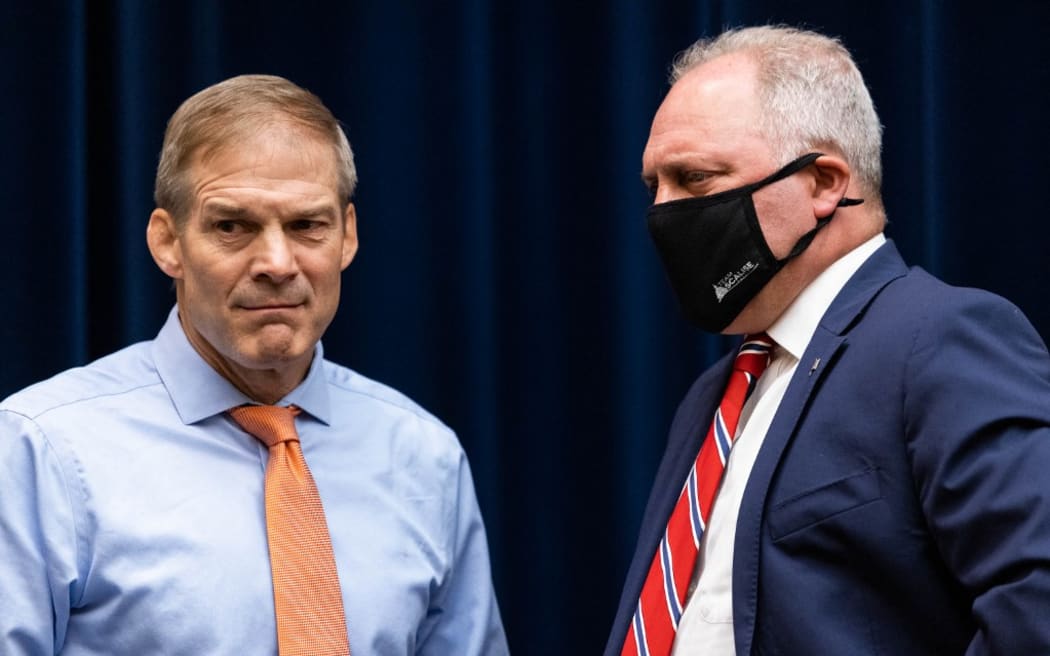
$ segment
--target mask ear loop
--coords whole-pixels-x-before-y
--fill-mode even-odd
[[[766,177],[754,183],[742,187],[741,190],[745,189],[749,192],[753,192],[768,185],[791,176],[804,169],[811,164],[824,153],[814,152],[802,156],[793,161]]]
[[[787,256],[779,261],[781,265],[801,254],[808,247],[819,231],[829,224],[834,216],[834,211],[826,217],[817,220],[815,227],[801,236]],[[810,153],[800,158],[784,169],[792,169],[791,174],[801,170],[823,155],[822,153]],[[843,197],[837,202],[837,207],[845,207],[858,205],[864,203],[863,199],[858,199]],[[775,178],[784,171],[780,171],[769,177]]]
[[[796,244],[785,258],[780,261],[782,264],[798,256],[808,247],[819,231],[829,224],[835,213],[834,211],[825,217],[818,220],[815,227],[800,237]],[[844,197],[837,203],[837,207],[848,207],[862,204],[865,200],[861,199]]]

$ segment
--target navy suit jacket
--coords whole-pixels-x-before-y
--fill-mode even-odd
[[[822,319],[794,375],[764,441],[747,484],[738,519],[733,566],[734,631],[737,654],[809,656],[817,654],[915,656],[976,654],[1050,655],[1050,361],[1045,344],[1017,308],[988,292],[950,287],[919,269],[907,269],[891,241],[874,253],[844,287]],[[725,385],[732,360],[731,354],[700,376],[676,412],[605,654],[619,654],[650,562]]]

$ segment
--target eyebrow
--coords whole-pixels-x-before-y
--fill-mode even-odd
[[[685,171],[703,171],[718,174],[725,174],[730,172],[733,167],[728,163],[721,159],[711,158],[703,163],[699,163],[688,157],[676,157],[658,167],[654,167],[651,176],[647,176],[645,169],[641,173],[641,179],[645,182],[648,178],[656,178],[659,172],[666,172],[672,174],[680,174]]]
[[[226,216],[233,218],[243,218],[251,215],[250,211],[243,207],[237,205],[233,205],[220,201],[209,201],[203,206],[202,211],[204,212]]]
[[[296,211],[288,216],[294,220],[308,219],[316,217],[339,218],[340,214],[338,210],[329,204],[325,204]]]
[[[218,200],[213,200],[205,203],[202,211],[206,213],[236,219],[250,218],[256,215],[253,211],[242,206]],[[324,203],[292,212],[286,217],[294,220],[307,219],[320,216],[329,217],[337,217],[340,213],[328,203]]]

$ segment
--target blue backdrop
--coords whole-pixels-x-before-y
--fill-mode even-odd
[[[494,574],[512,649],[519,654],[598,654],[604,641],[671,414],[689,382],[723,349],[722,339],[696,333],[681,319],[643,225],[648,198],[637,176],[650,119],[665,91],[667,66],[676,51],[724,26],[779,21],[840,35],[859,61],[886,127],[884,157],[888,232],[908,259],[953,283],[988,288],[1017,302],[1045,337],[1050,334],[1046,287],[1050,233],[1045,196],[1050,176],[1050,38],[1050,1],[1002,0],[996,3],[695,0],[581,2],[476,0],[340,2],[3,1],[0,6],[0,202],[3,245],[0,280],[6,315],[1,323],[0,395],[156,333],[173,301],[169,283],[154,267],[143,241],[155,166],[166,118],[192,92],[235,73],[262,72],[281,74],[316,92],[346,124],[362,176],[357,198],[361,252],[346,274],[342,310],[324,340],[329,357],[405,391],[456,429],[471,459],[494,558]]]

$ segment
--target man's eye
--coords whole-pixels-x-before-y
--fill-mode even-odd
[[[319,226],[319,223],[312,220],[303,219],[295,221],[291,224],[291,229],[298,231],[307,231],[315,228]]]
[[[235,220],[222,220],[215,222],[214,226],[217,231],[227,234],[233,234],[239,231],[240,225]]]
[[[704,182],[710,177],[709,173],[702,171],[688,171],[683,174],[683,183],[688,185],[691,184],[696,184]]]

